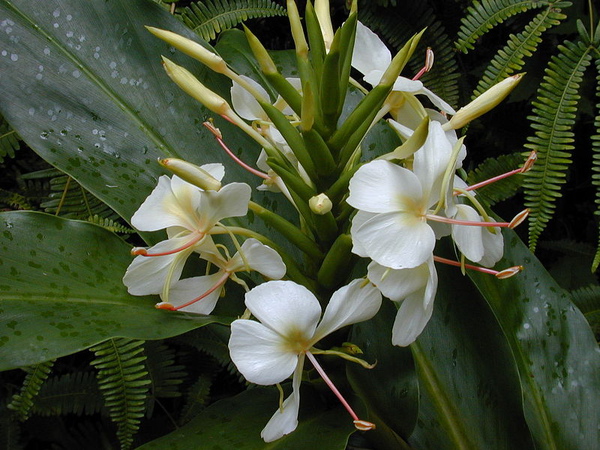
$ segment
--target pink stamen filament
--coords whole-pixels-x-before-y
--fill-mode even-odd
[[[351,416],[356,424],[358,422],[363,428],[361,429],[366,429],[365,424],[369,423],[360,419],[327,375],[323,369],[317,361],[313,354],[308,351],[307,350],[306,355],[322,378],[339,400]],[[374,424],[371,424],[372,428],[376,428]]]
[[[195,236],[194,238],[187,242],[183,245],[175,249],[164,252],[154,253],[148,253],[147,249],[143,248],[136,248],[132,249],[131,254],[134,255],[139,255],[149,257],[165,256],[177,253],[191,247],[203,239],[206,234],[198,231],[191,234],[190,236]]]
[[[537,158],[537,153],[534,151],[532,151],[525,162],[522,167],[491,178],[467,187],[463,190],[468,191],[475,190],[516,174],[521,174],[529,171],[535,162]],[[457,190],[453,195],[458,195],[461,193]]]
[[[208,122],[204,122],[204,125],[212,132],[216,139],[219,144],[232,159],[238,164],[246,170],[255,175],[261,178],[266,179],[270,179],[269,175],[259,170],[255,169],[244,162],[235,155],[227,146],[222,139],[221,133]]]
[[[205,298],[216,290],[223,286],[232,273],[225,271],[223,275],[211,288],[201,295],[181,305],[172,308],[172,310],[176,311],[191,305]]]
[[[515,266],[499,271],[479,266],[468,264],[464,264],[458,261],[451,260],[434,255],[433,257],[434,261],[445,264],[457,267],[466,267],[464,268],[487,274],[494,275],[496,278],[503,279],[509,278],[523,270],[523,266]]]
[[[511,227],[511,223],[505,222],[498,222],[468,221],[464,221],[445,217],[431,214],[426,214],[425,217],[429,220],[444,223],[460,225],[469,226],[492,227],[504,227],[508,228]]]

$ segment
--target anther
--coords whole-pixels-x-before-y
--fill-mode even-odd
[[[523,266],[519,265],[520,266],[515,266],[502,270],[495,274],[496,278],[501,279],[506,279],[511,277],[521,272],[524,268]]]
[[[353,422],[356,429],[360,431],[367,431],[372,430],[376,428],[376,425],[370,422],[363,420],[354,420]]]
[[[528,208],[522,211],[513,218],[509,224],[508,228],[512,229],[521,224],[528,216],[530,212]]]
[[[147,255],[147,249],[142,247],[135,247],[130,250],[131,255],[136,256],[140,255],[145,256]]]
[[[174,306],[170,303],[166,302],[160,302],[155,305],[155,308],[158,309],[173,311],[176,310]]]

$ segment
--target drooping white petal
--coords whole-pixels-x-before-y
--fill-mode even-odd
[[[165,175],[159,178],[157,185],[133,216],[131,222],[133,226],[142,231],[154,231],[166,228],[172,226],[181,226],[193,231],[193,222],[190,218],[198,205],[201,191],[196,187],[182,180],[175,176],[172,179]]]
[[[504,249],[503,235],[500,228],[494,227],[495,233],[491,233],[491,229],[484,229],[482,232],[482,238],[484,249],[484,256],[478,261],[474,261],[486,267],[492,267],[502,258]]]
[[[168,299],[163,298],[163,301],[167,301],[176,307],[184,304],[198,297],[212,288],[217,283],[221,280],[223,273],[219,272],[211,275],[188,278],[179,281],[172,285],[168,293]],[[189,312],[199,314],[210,314],[214,309],[222,291],[222,285],[206,297],[190,305],[180,309],[180,311]]]
[[[213,177],[219,181],[223,181],[222,180],[225,174],[225,169],[222,163],[210,163],[200,166],[200,167],[207,172]]]
[[[423,330],[431,317],[433,310],[433,301],[426,307],[423,306],[423,295],[419,295],[415,293],[403,301],[399,310],[396,316],[392,331],[392,345],[407,346],[414,342]]]
[[[265,442],[272,442],[295,430],[298,424],[298,415],[300,403],[300,394],[299,390],[304,362],[304,353],[299,358],[296,370],[294,372],[291,395],[284,401],[282,405],[271,418],[261,433],[261,436]]]
[[[291,375],[298,364],[298,354],[293,352],[286,348],[284,340],[280,334],[253,320],[239,319],[231,323],[231,334],[228,346],[232,360],[238,369],[248,381],[262,385],[269,385],[282,382]]]
[[[239,84],[234,80],[231,89],[231,98],[233,108],[239,116],[249,121],[258,120],[265,120],[270,121],[258,102],[254,97]],[[269,96],[265,89],[258,83],[252,79],[243,75],[239,75],[257,91],[260,93],[265,101],[269,102]]]
[[[167,276],[171,271],[171,285],[178,280],[181,275],[185,262],[189,255],[193,252],[193,247],[170,255],[152,257],[142,256],[137,256],[129,266],[123,278],[123,283],[127,286],[129,294],[136,295],[141,295],[160,294],[166,282]],[[148,249],[148,253],[160,253],[167,252],[180,247],[190,240],[188,235],[183,237],[165,240]]]
[[[412,80],[405,77],[398,77],[394,84],[392,90],[395,91],[405,92],[415,94],[420,93],[424,88],[423,83],[418,80]]]
[[[365,75],[374,70],[385,71],[391,62],[391,54],[385,45],[377,35],[360,22],[357,22],[356,43],[353,51],[352,60],[352,66]]]
[[[201,200],[198,209],[198,229],[207,232],[219,221],[225,218],[232,217],[238,217],[246,215],[251,195],[251,190],[250,186],[244,183],[231,183],[224,186],[218,191],[208,191],[202,192]]]
[[[424,95],[428,97],[431,102],[438,108],[442,111],[448,114],[454,115],[457,112],[451,106],[440,97],[428,89],[423,86],[423,87],[419,93]]]
[[[480,261],[484,254],[484,250],[482,234],[485,230],[479,226],[471,226],[454,224],[452,227],[452,237],[458,248],[469,260],[476,262]],[[463,221],[480,222],[482,219],[474,208],[468,205],[462,204],[457,204],[454,219]]]
[[[361,226],[351,230],[353,240],[374,260],[384,266],[396,269],[415,267],[424,263],[432,254],[435,244],[435,236],[431,227],[421,218],[414,214],[404,213],[389,213],[385,214],[379,214],[364,222]]]
[[[327,335],[345,326],[356,323],[368,320],[374,316],[380,308],[382,299],[380,291],[368,281],[365,285],[365,279],[356,279],[347,285],[337,290],[332,296],[326,308],[322,319],[316,330],[314,340],[315,342]]]
[[[362,226],[365,222],[378,215],[377,214],[364,212],[365,211],[357,211],[351,222],[351,231],[350,229],[351,236],[355,236],[357,232]],[[352,240],[353,246],[351,252],[361,257],[369,257],[367,250],[361,245],[360,241],[353,238]]]
[[[415,292],[424,289],[427,283],[429,276],[429,271],[426,263],[414,268],[402,269],[391,269],[372,261],[368,267],[368,278],[381,290],[382,294],[391,300],[396,301],[401,301]]]
[[[428,135],[424,145],[414,155],[413,171],[421,183],[423,191],[423,196],[428,199],[427,206],[429,207],[438,201],[440,194],[443,177],[450,163],[450,159],[452,154],[452,145],[447,138],[440,123],[435,121],[430,121],[428,131]]]
[[[239,252],[235,254],[228,263],[227,268],[230,271],[254,270],[271,279],[280,279],[286,274],[286,267],[280,255],[270,247],[263,244],[254,238],[249,238],[241,245],[241,250],[246,262],[248,263],[248,267],[245,266],[245,262]]]
[[[422,196],[421,186],[415,174],[409,170],[384,160],[376,160],[362,166],[350,180],[349,189],[350,194],[347,201],[350,205],[360,210],[373,213],[386,213],[396,211],[405,211],[409,210],[421,213],[425,211],[418,211],[420,200]]]
[[[255,317],[261,321],[267,327],[285,337],[292,337],[294,341],[308,340],[312,338],[321,314],[321,307],[313,293],[306,288],[291,281],[269,281],[255,287],[245,295],[245,304]]]

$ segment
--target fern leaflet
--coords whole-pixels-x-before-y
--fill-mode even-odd
[[[25,369],[27,374],[19,393],[14,395],[11,402],[6,406],[15,412],[20,421],[25,421],[31,413],[35,398],[38,394],[44,381],[47,379],[54,364],[55,360],[50,360]]]
[[[476,97],[508,76],[522,69],[524,62],[523,58],[531,56],[536,51],[537,47],[541,41],[541,35],[548,29],[559,24],[567,16],[552,8],[548,8],[535,16],[525,27],[524,31],[516,35],[511,35],[506,45],[495,55],[478,84],[472,97]]]
[[[14,153],[19,147],[19,138],[17,134],[0,115],[0,162],[3,162],[4,158],[8,156],[10,158],[14,158]]]
[[[600,58],[595,61],[597,70],[596,85],[596,97],[597,101],[596,106],[596,115],[594,119],[595,134],[591,137],[592,145],[593,159],[592,168],[593,172],[592,179],[592,183],[596,188],[596,197],[595,201],[597,208],[595,214],[600,216]],[[592,265],[592,271],[595,272],[600,264],[600,228],[597,248]]]
[[[117,424],[117,433],[122,449],[129,449],[133,442],[133,437],[139,428],[140,420],[144,415],[148,394],[148,386],[151,382],[148,376],[144,363],[146,356],[142,355],[144,341],[121,338],[108,340],[91,348],[97,357],[90,363],[98,369],[97,377],[100,389],[104,395],[105,403],[111,418]]]
[[[183,9],[181,16],[184,23],[191,28],[206,41],[215,39],[216,35],[222,31],[229,29],[240,23],[249,19],[256,18],[279,16],[283,16],[287,13],[284,8],[270,0],[204,0],[206,1],[193,3]]]
[[[530,210],[529,235],[531,251],[535,250],[539,236],[552,216],[556,206],[554,201],[561,196],[561,185],[565,183],[566,173],[571,161],[571,153],[573,149],[574,135],[572,129],[575,119],[575,114],[580,96],[578,92],[583,74],[591,59],[591,48],[580,42],[566,42],[558,47],[559,53],[551,58],[533,104],[533,115],[528,117],[535,135],[528,138],[527,148],[538,151],[538,161],[525,176],[525,204]]]
[[[456,43],[456,48],[465,53],[474,48],[474,43],[486,33],[509,18],[516,15],[535,8],[544,7],[558,9],[570,6],[572,2],[558,1],[538,1],[532,0],[528,1],[518,0],[485,0],[481,2],[476,2],[467,9],[467,14],[462,20],[462,24],[458,34],[459,38]]]

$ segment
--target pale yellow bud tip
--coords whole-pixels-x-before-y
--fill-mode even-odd
[[[207,171],[198,166],[183,160],[175,158],[158,159],[159,164],[167,169],[182,179],[206,191],[218,191],[221,187],[221,182],[208,173]]]
[[[331,201],[327,195],[323,193],[317,195],[312,197],[309,201],[309,206],[312,212],[319,215],[324,215],[331,211],[333,205]]]
[[[524,74],[522,73],[506,78],[490,88],[458,111],[447,124],[444,125],[444,129],[457,129],[464,126],[476,118],[491,110],[507,97],[520,81]]]

